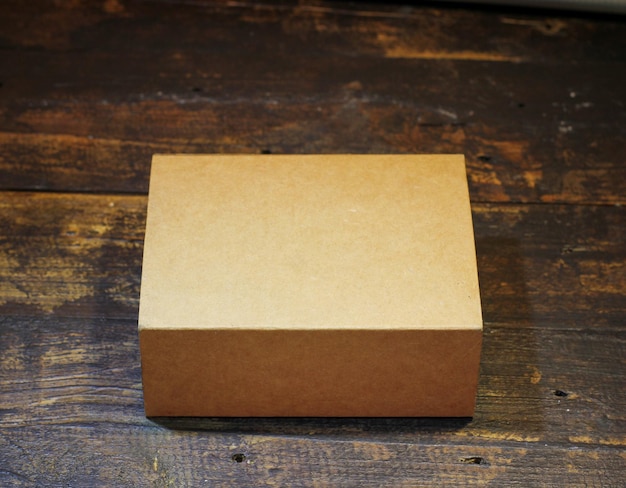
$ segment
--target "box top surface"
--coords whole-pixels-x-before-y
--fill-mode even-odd
[[[452,328],[482,328],[482,323],[472,222],[463,155],[155,155],[152,164],[142,277],[139,328]]]

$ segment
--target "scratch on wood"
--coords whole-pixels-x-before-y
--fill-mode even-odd
[[[530,27],[546,35],[556,35],[566,28],[567,24],[563,20],[552,19],[544,20],[546,19],[538,20],[505,18],[500,19],[503,24],[526,26]]]
[[[542,373],[536,367],[532,366],[531,368],[531,372],[530,379],[531,384],[537,384],[541,381],[542,377]]]
[[[485,62],[504,62],[519,63],[525,60],[521,57],[504,55],[496,53],[468,51],[445,51],[415,50],[409,47],[401,46],[389,47],[385,49],[385,57],[393,59],[411,59],[434,60],[478,61]]]
[[[621,438],[617,437],[607,437],[603,438],[595,439],[588,435],[579,435],[577,436],[569,436],[569,441],[573,443],[586,444],[598,444],[608,446],[626,446],[626,436]]]
[[[535,188],[538,181],[540,181],[543,177],[543,171],[541,170],[532,170],[530,171],[526,171],[523,173],[524,179],[530,188]]]
[[[579,281],[582,286],[597,293],[609,293],[619,295],[623,293],[623,285],[626,281],[626,264],[619,262],[608,263],[598,262],[594,260],[587,260],[579,262]]]
[[[542,437],[534,435],[512,432],[496,432],[483,429],[485,430],[460,431],[456,434],[465,437],[477,437],[495,440],[526,442],[539,442]]]

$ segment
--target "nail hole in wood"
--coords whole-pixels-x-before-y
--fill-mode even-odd
[[[231,458],[234,462],[240,463],[244,461],[245,461],[246,457],[245,454],[241,453],[235,453],[237,454],[233,454]]]
[[[262,154],[272,154],[272,151],[269,149],[263,149],[259,152]]]
[[[484,458],[477,456],[473,456],[469,457],[460,459],[462,463],[467,464],[486,464]]]
[[[485,155],[479,155],[478,158],[478,160],[484,162],[488,162],[492,160],[491,156]]]
[[[554,395],[558,397],[567,397],[568,395],[568,393],[564,391],[558,389],[554,391]]]

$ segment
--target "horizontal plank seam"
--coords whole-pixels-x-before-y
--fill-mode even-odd
[[[624,445],[619,444],[613,445],[596,442],[585,443],[575,442],[553,442],[506,439],[494,439],[474,433],[471,438],[481,443],[461,443],[459,438],[452,434],[448,439],[450,443],[442,443],[439,439],[431,442],[420,442],[419,446],[424,448],[445,446],[470,451],[474,450],[505,449],[517,450],[526,447],[540,447],[547,450],[554,449],[579,452],[588,450],[612,452],[623,452]],[[386,441],[382,439],[371,440],[358,437],[338,439],[334,436],[321,436],[278,434],[255,434],[253,430],[249,432],[239,431],[239,435],[244,436],[248,435],[275,441],[285,440],[302,441],[308,441],[312,444],[325,443],[336,444],[357,444],[417,447],[416,441]],[[36,425],[45,426],[60,426],[76,428],[91,428],[96,425],[120,425],[143,429],[152,427],[157,430],[166,431],[181,431],[210,432],[220,434],[225,434],[220,429],[196,428],[192,426],[174,427],[166,427],[150,421],[152,425],[129,422],[117,422],[109,420],[78,422],[69,420],[54,422],[52,418],[43,418]],[[25,427],[23,422],[0,424],[0,427],[14,431]],[[345,425],[349,425],[352,419],[348,418]],[[399,423],[407,419],[398,418]],[[280,418],[275,422],[280,424]],[[28,428],[33,428],[31,424]]]
[[[148,192],[126,191],[88,190],[39,189],[30,188],[4,187],[6,188],[0,188],[0,195],[4,194],[13,193],[40,195],[48,194],[53,195],[84,195],[122,197],[148,197]],[[470,203],[477,206],[481,205],[490,206],[523,206],[527,205],[542,206],[567,206],[590,207],[599,207],[620,208],[626,205],[626,201],[614,203],[608,202],[576,202],[564,200],[557,200],[549,202],[535,201],[502,201],[474,200],[470,198]]]
[[[148,196],[148,192],[122,191],[90,190],[72,190],[50,189],[16,188],[7,187],[0,189],[0,195],[13,193],[22,194],[43,195],[48,194],[56,196],[91,195],[98,197],[104,197],[108,196],[115,197],[139,197],[144,198]]]
[[[526,205],[541,206],[568,206],[591,207],[611,207],[620,208],[626,205],[626,200],[624,203],[620,202],[615,203],[611,202],[578,202],[563,200],[557,200],[549,202],[541,201],[498,201],[474,200],[470,198],[470,203],[473,205],[500,206],[522,206]]]

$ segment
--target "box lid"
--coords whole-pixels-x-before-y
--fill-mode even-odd
[[[139,328],[408,328],[482,328],[482,323],[472,223],[463,155],[155,155],[152,163],[142,277]]]

